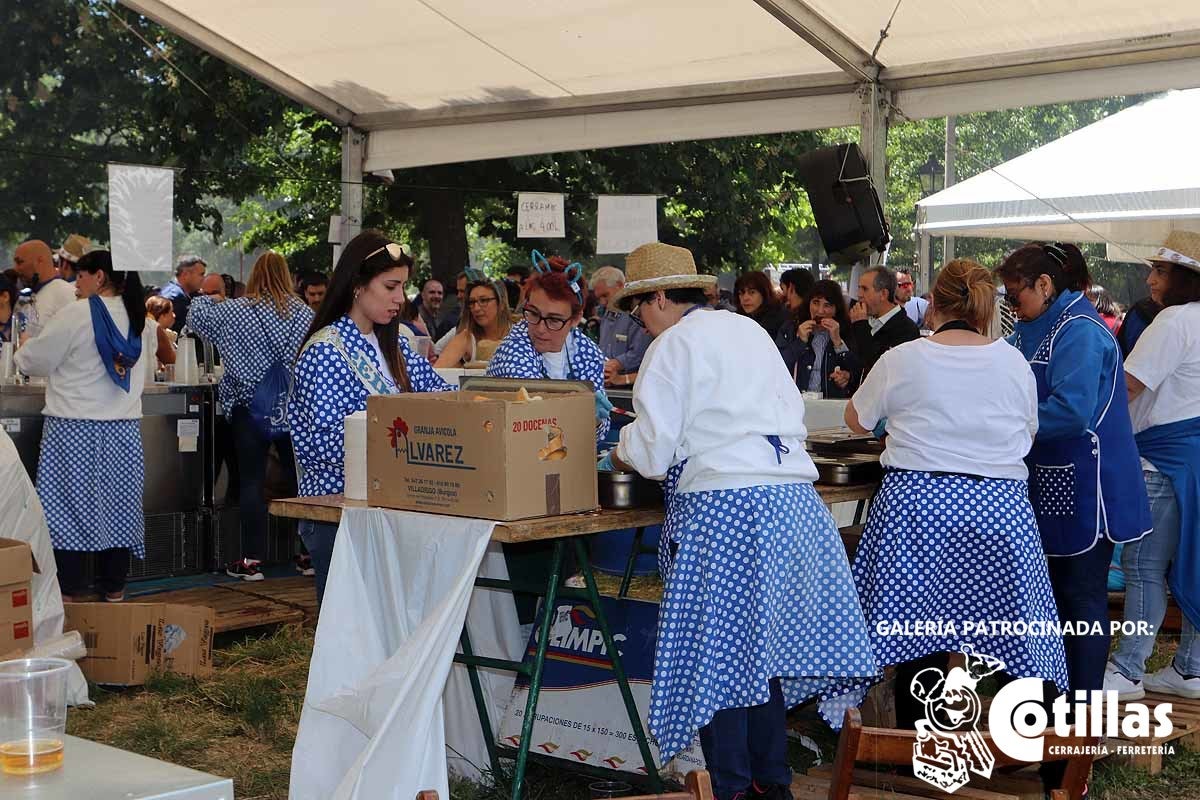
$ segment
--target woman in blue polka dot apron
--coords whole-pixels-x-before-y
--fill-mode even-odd
[[[705,308],[704,288],[716,278],[697,275],[690,251],[655,242],[635,249],[627,258],[628,283],[612,300],[635,315],[655,338],[646,352],[634,390],[635,421],[622,429],[618,446],[598,467],[636,471],[652,479],[667,479],[667,514],[660,542],[660,561],[665,584],[659,619],[649,721],[663,764],[692,743],[697,731],[717,799],[747,796],[789,797],[785,718],[787,708],[815,696],[827,697],[873,681],[878,672],[844,550],[833,520],[812,484],[818,473],[804,449],[803,401],[770,336],[750,318]]]
[[[1137,541],[1152,530],[1148,497],[1128,410],[1122,357],[1117,342],[1083,292],[1091,283],[1082,253],[1071,244],[1034,244],[1016,249],[995,272],[1005,283],[1006,298],[1019,319],[1009,340],[1027,359],[1037,380],[1039,429],[1027,461],[1030,472],[1030,493],[1046,553],[1060,618],[1102,626],[1103,634],[1073,634],[1064,640],[1071,691],[1102,689],[1110,639],[1108,633],[1107,574],[1115,543]]]
[[[313,320],[298,358],[288,409],[288,419],[300,472],[299,496],[317,496],[342,493],[344,489],[344,417],[365,409],[368,395],[452,390],[425,358],[414,353],[399,332],[399,311],[406,301],[405,288],[413,262],[400,245],[391,242],[381,232],[367,229],[354,238],[342,251],[323,302]],[[323,596],[338,526],[302,520],[299,532],[313,560],[319,603]]]
[[[847,426],[863,434],[886,422],[885,477],[872,506],[852,568],[880,667],[896,665],[895,692],[897,726],[910,729],[927,714],[912,681],[924,668],[948,667],[949,653],[974,652],[1001,660],[1007,676],[1041,678],[1066,691],[1067,675],[1062,639],[1056,635],[1058,616],[1036,521],[1028,496],[1026,456],[1037,428],[1037,391],[1034,377],[1021,355],[1006,343],[985,337],[994,311],[994,280],[978,263],[960,258],[945,265],[931,291],[932,303],[926,317],[937,332],[927,338],[899,345],[882,356],[846,408]],[[863,701],[861,689],[822,708],[832,716]],[[980,622],[1008,626],[1008,631],[978,627]],[[1026,635],[1031,627],[1050,631],[1049,635]]]
[[[74,600],[89,591],[85,583],[87,556],[95,554],[95,587],[108,602],[123,600],[130,555],[144,558],[144,457],[141,437],[142,393],[148,374],[152,377],[157,332],[155,324],[146,321],[142,286],[138,273],[115,271],[109,251],[92,251],[79,259],[75,294],[81,299],[61,309],[37,335],[16,352],[16,366],[26,375],[47,377],[45,420],[36,485],[54,546],[60,585],[65,600]]]

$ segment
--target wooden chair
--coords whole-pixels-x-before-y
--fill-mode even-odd
[[[917,741],[917,731],[882,728],[864,727],[858,709],[848,709],[839,739],[828,796],[830,800],[852,800],[856,795],[851,793],[855,762],[890,765],[911,765],[914,745]],[[1061,788],[1052,792],[1052,800],[1080,800],[1088,778],[1094,756],[1086,754],[1046,760],[1066,760],[1068,764]],[[1098,738],[1062,737],[1047,733],[1043,740],[1046,753],[1057,747],[1080,748],[1097,745]],[[1028,764],[1005,755],[995,744],[990,735],[983,733],[982,738],[995,759],[994,768]],[[931,792],[939,791],[930,786]]]
[[[711,780],[707,771],[700,770],[688,773],[685,778],[685,792],[645,795],[621,798],[623,800],[714,800]],[[439,800],[438,793],[434,790],[425,790],[417,793],[416,800]]]

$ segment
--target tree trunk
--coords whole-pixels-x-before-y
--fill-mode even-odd
[[[449,294],[454,291],[454,276],[468,266],[469,256],[465,225],[465,211],[463,193],[456,190],[434,190],[421,193],[420,203],[423,225],[428,237],[433,277],[442,282]]]

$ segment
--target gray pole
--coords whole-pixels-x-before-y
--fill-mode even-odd
[[[955,156],[957,147],[956,124],[956,117],[952,115],[946,118],[945,163],[945,187],[948,188],[955,183]],[[943,264],[947,263],[955,258],[955,240],[953,236],[945,236],[943,242]]]

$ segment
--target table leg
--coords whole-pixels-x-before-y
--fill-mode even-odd
[[[645,529],[644,527],[638,527],[635,532],[634,539],[628,556],[627,563],[619,590],[618,595],[621,599],[627,597],[637,560],[642,551],[642,545]]]
[[[862,499],[857,501],[856,509],[853,520],[853,525],[858,525],[862,523],[862,519],[866,504],[866,500]]]
[[[564,554],[563,539],[555,539],[549,577],[538,626],[538,640],[530,676],[529,693],[527,699],[513,777],[512,800],[520,800],[532,736],[552,618],[555,612],[555,602]],[[584,554],[585,575],[594,587],[594,580]]]
[[[601,632],[626,709],[635,739],[637,743],[650,780],[652,790],[657,793],[662,792],[663,784],[650,750],[649,745],[620,657],[616,644],[613,640],[606,616],[604,613],[594,574],[587,556],[585,544],[580,537],[573,538],[577,560],[585,580],[588,598],[596,614],[596,622]]]
[[[497,763],[497,756],[495,746],[495,737],[493,733],[478,673],[477,667],[470,660],[474,655],[465,620],[460,639],[462,653],[469,660],[465,662],[473,694],[490,763],[495,770]]]

